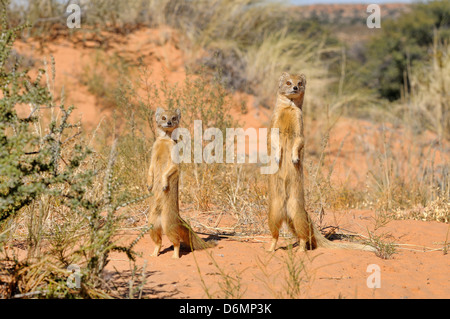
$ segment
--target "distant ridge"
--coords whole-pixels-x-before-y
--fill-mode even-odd
[[[320,22],[329,23],[338,23],[351,24],[362,19],[366,19],[368,15],[367,10],[368,4],[356,4],[334,3],[332,4],[327,4],[293,5],[295,11],[299,13],[306,18],[316,17]],[[381,9],[381,14],[383,18],[395,18],[405,12],[410,11],[411,4],[405,3],[381,3],[379,5]]]

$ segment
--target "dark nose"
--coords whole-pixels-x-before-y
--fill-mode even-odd
[[[167,122],[168,125],[172,125],[171,124],[170,120],[169,122]]]
[[[298,87],[296,86],[292,89],[296,91],[297,89],[298,91]]]

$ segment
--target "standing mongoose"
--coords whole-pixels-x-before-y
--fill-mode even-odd
[[[373,247],[350,243],[334,243],[326,239],[314,226],[305,208],[303,172],[303,149],[304,145],[303,122],[303,113],[302,109],[306,86],[306,75],[291,75],[285,72],[280,76],[275,108],[271,118],[270,129],[279,128],[279,145],[272,145],[269,137],[268,142],[268,149],[274,152],[274,157],[279,166],[278,172],[269,175],[269,226],[272,236],[272,240],[269,251],[275,251],[279,235],[279,230],[283,222],[286,222],[291,232],[298,237],[301,249],[314,249],[318,247],[352,249],[373,250]]]
[[[152,256],[158,256],[161,248],[162,238],[162,231],[167,236],[174,246],[173,258],[179,258],[180,242],[184,242],[190,249],[200,249],[212,247],[216,244],[213,242],[206,242],[197,236],[186,222],[180,217],[179,212],[178,186],[179,182],[179,166],[172,159],[172,150],[176,143],[172,138],[172,133],[179,125],[181,117],[181,113],[179,109],[172,111],[167,111],[159,107],[156,112],[157,136],[152,148],[151,164],[148,173],[148,177],[147,181],[148,187],[154,194],[149,218],[150,231],[150,235],[156,246]]]

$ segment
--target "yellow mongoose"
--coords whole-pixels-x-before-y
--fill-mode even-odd
[[[179,258],[180,242],[182,241],[192,249],[201,249],[215,246],[214,242],[205,242],[194,233],[186,222],[179,215],[178,189],[179,175],[179,168],[177,164],[173,162],[171,154],[176,142],[171,137],[173,132],[178,126],[180,122],[181,114],[180,110],[170,111],[166,111],[159,107],[156,112],[157,133],[158,135],[153,145],[151,160],[147,181],[148,187],[154,194],[149,219],[150,231],[150,235],[156,246],[152,256],[158,256],[161,248],[162,238],[162,231],[167,236],[174,246],[173,258]]]
[[[329,241],[315,228],[305,208],[303,184],[303,148],[304,144],[302,108],[306,85],[306,75],[291,75],[285,72],[280,76],[276,103],[270,124],[270,128],[279,128],[279,147],[271,145],[270,137],[268,148],[275,152],[274,157],[280,168],[276,173],[269,176],[269,227],[272,234],[272,240],[269,251],[275,250],[279,235],[279,229],[285,221],[290,229],[298,238],[301,249],[313,249],[319,247],[353,249],[373,250],[372,247],[350,243],[340,244]]]

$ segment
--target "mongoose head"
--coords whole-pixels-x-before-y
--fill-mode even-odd
[[[279,86],[278,93],[290,99],[296,99],[301,98],[304,94],[306,86],[306,78],[304,74],[292,75],[286,72],[284,72],[280,77],[279,82]]]
[[[158,129],[162,131],[166,134],[169,135],[179,126],[181,117],[181,112],[179,109],[173,110],[167,110],[167,111],[161,108],[157,108],[156,113],[156,121]]]

